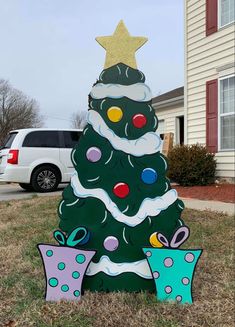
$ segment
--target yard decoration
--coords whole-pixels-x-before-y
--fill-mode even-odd
[[[161,154],[161,139],[156,133],[158,121],[151,103],[152,96],[149,88],[145,83],[145,75],[136,68],[135,51],[148,40],[143,37],[132,37],[121,20],[113,35],[101,37],[96,39],[106,50],[106,57],[105,66],[89,95],[88,123],[85,127],[78,143],[72,151],[71,157],[75,170],[70,183],[63,192],[63,198],[60,203],[58,209],[60,220],[60,227],[65,233],[69,233],[79,225],[83,225],[90,233],[89,243],[79,244],[79,248],[86,250],[92,248],[96,249],[96,253],[88,267],[84,281],[84,288],[93,291],[139,291],[143,290],[154,291],[155,285],[151,270],[142,249],[151,245],[155,247],[161,245],[157,237],[156,231],[163,234],[167,239],[172,239],[175,230],[184,225],[181,216],[184,205],[182,201],[178,199],[176,190],[172,189],[169,180],[166,176],[168,166],[166,158]]]
[[[42,244],[38,244],[38,248],[42,258],[44,266],[44,270],[46,282],[46,288],[45,297],[47,301],[72,300],[80,300],[82,291],[82,281],[87,267],[95,253],[93,250],[82,250],[73,247],[87,243],[89,239],[89,232],[83,227],[77,227],[66,237],[62,232],[58,230],[54,232],[54,238],[58,241],[59,245]]]
[[[176,249],[186,241],[189,236],[189,227],[183,226],[176,230],[170,242],[168,240],[162,233],[157,233],[158,245],[154,248],[147,247],[143,249],[148,261],[157,290],[156,298],[160,301],[171,301],[183,304],[185,303],[192,304],[193,300],[192,297],[192,285],[195,268],[202,251],[201,249],[193,249],[188,250],[184,249]]]

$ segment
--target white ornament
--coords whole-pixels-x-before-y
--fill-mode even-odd
[[[159,135],[154,132],[149,132],[137,139],[131,140],[117,136],[112,129],[110,129],[104,121],[99,113],[91,109],[88,113],[87,119],[88,123],[92,125],[93,129],[101,136],[107,139],[111,144],[114,149],[119,150],[137,157],[149,154],[152,154],[161,151],[162,145],[162,141]]]
[[[92,89],[90,93],[90,96],[94,99],[102,99],[107,98],[107,97],[116,99],[124,97],[126,97],[132,100],[140,102],[146,102],[151,100],[152,98],[152,94],[150,89],[146,84],[142,83],[138,83],[130,85],[113,84],[109,84],[97,83]]]
[[[139,209],[137,213],[133,216],[128,216],[121,212],[118,207],[111,199],[106,191],[100,188],[88,189],[84,188],[79,180],[77,172],[75,172],[71,179],[71,185],[73,189],[73,193],[80,198],[94,197],[100,200],[105,204],[106,208],[112,215],[116,220],[129,226],[134,227],[143,222],[147,216],[157,216],[161,211],[166,209],[177,200],[177,192],[175,189],[171,189],[161,196],[153,198],[145,198],[141,204]]]
[[[92,276],[100,272],[104,272],[106,274],[110,276],[116,276],[122,273],[130,272],[138,275],[143,278],[148,279],[152,279],[152,275],[148,264],[146,259],[140,260],[141,261],[118,263],[113,262],[108,258],[110,257],[103,255],[97,263],[91,262],[88,267],[86,273],[87,276]]]

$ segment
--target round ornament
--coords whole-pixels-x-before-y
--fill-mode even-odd
[[[147,168],[142,171],[141,176],[142,181],[146,184],[152,184],[156,182],[157,180],[157,173],[154,169],[150,168]]]
[[[151,235],[149,239],[149,241],[152,246],[152,247],[159,248],[163,247],[163,244],[158,241],[157,234],[159,233],[155,232],[152,234]]]
[[[145,116],[146,115],[141,114],[137,114],[132,117],[132,121],[133,125],[137,128],[142,128],[146,125],[147,121],[147,120]]]
[[[119,242],[117,238],[113,236],[109,236],[106,238],[105,239],[103,243],[104,248],[109,251],[114,251],[118,248],[119,244]]]
[[[119,183],[118,183],[114,186],[113,191],[113,192],[116,196],[120,198],[124,198],[129,194],[130,190],[128,184],[121,182]]]
[[[121,108],[114,106],[113,106],[109,108],[107,112],[107,115],[110,121],[115,123],[120,121],[121,120],[123,116],[123,112]]]
[[[91,147],[87,150],[86,155],[87,159],[91,162],[96,162],[100,160],[102,154],[100,149],[96,147]]]

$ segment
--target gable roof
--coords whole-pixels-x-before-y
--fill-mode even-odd
[[[153,98],[152,100],[152,104],[157,104],[161,102],[164,102],[168,100],[172,100],[176,98],[182,98],[183,100],[184,92],[184,86],[177,88],[165,93]]]

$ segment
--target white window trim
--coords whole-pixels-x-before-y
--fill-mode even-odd
[[[180,127],[179,118],[184,117],[185,117],[183,113],[182,115],[176,116],[175,119],[175,131],[174,140],[175,144],[178,144],[176,145],[180,144]],[[184,140],[184,144],[186,144],[185,142]],[[185,124],[184,127],[185,129]]]
[[[156,130],[158,131],[156,131],[159,136],[162,134],[164,139],[164,134],[166,133],[165,128],[165,119],[159,119],[158,117],[158,127],[159,127],[160,122],[163,123],[163,134],[160,130],[160,133],[158,129]]]
[[[225,113],[221,115],[220,100],[220,81],[230,78],[235,76],[235,74],[229,74],[231,75],[224,76],[220,78],[218,78],[218,112],[218,152],[230,152],[235,150],[235,148],[233,149],[221,149],[221,120],[220,118],[225,116],[229,116],[230,115],[235,114],[235,112],[233,112]]]
[[[232,24],[234,24],[235,20],[232,21],[224,25],[221,25],[221,9],[220,11],[221,5],[221,0],[218,0],[217,10],[218,24],[218,29],[221,29],[226,27]]]

